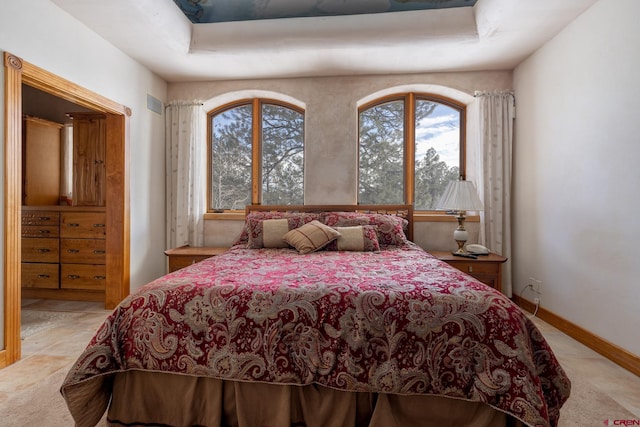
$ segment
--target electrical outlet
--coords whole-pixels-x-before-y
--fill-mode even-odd
[[[533,277],[529,277],[528,288],[529,288],[538,295],[542,294],[541,293],[541,289],[542,281],[537,279]]]
[[[542,283],[542,281],[540,280],[535,279],[534,290],[538,295],[541,295]]]
[[[537,297],[533,299],[535,300],[533,301],[536,306],[538,306],[540,303],[540,298]]]

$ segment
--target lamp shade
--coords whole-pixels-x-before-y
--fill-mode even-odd
[[[483,204],[478,195],[475,186],[472,181],[460,180],[455,181],[450,181],[440,199],[437,205],[437,208],[443,210],[466,211],[468,210],[473,211],[483,210]]]

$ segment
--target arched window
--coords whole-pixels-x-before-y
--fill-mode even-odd
[[[359,179],[358,200],[359,204],[413,204],[415,210],[422,211],[434,210],[438,201],[448,182],[464,176],[465,142],[465,106],[452,100],[428,94],[408,93],[381,98],[359,107]]]
[[[243,210],[247,204],[280,205],[303,203],[304,135],[304,112],[296,107],[279,101],[256,98],[233,102],[208,113],[209,145],[209,196],[208,211]]]

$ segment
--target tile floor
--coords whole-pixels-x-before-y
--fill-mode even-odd
[[[42,300],[25,300],[22,305],[24,310],[40,310],[64,313],[65,320],[59,322],[53,327],[27,336],[22,342],[22,357],[21,361],[0,371],[0,405],[13,392],[24,390],[57,371],[70,365],[84,348],[110,311],[104,310],[101,303]],[[604,393],[640,420],[640,378],[606,359],[538,318],[532,318],[542,332],[570,377],[577,375],[583,376],[597,389]]]
[[[97,329],[111,311],[104,310],[102,303],[46,300],[22,300],[22,310],[40,310],[48,312],[60,312],[64,317],[64,321],[57,322],[53,327],[35,332],[22,340],[22,357],[19,362],[0,370],[0,405],[13,392],[21,391],[37,383],[60,369],[69,367],[83,350]]]

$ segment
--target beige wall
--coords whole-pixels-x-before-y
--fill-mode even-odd
[[[514,293],[520,293],[531,276],[543,281],[541,303],[543,307],[636,355],[640,355],[640,266],[637,247],[640,240],[640,228],[634,217],[640,210],[638,159],[640,155],[638,108],[640,89],[637,71],[640,67],[640,34],[637,28],[640,4],[637,0],[600,0],[552,40],[515,70],[514,76],[517,110],[514,156],[513,262]]]
[[[474,117],[474,90],[501,90],[510,89],[512,85],[512,76],[510,72],[471,72],[465,73],[413,74],[407,75],[251,80],[175,83],[169,85],[168,98],[174,101],[202,100],[208,110],[236,99],[253,96],[274,97],[292,102],[305,108],[305,204],[355,204],[357,200],[357,167],[358,157],[357,134],[357,110],[359,105],[374,97],[393,92],[426,91],[455,99],[468,105],[468,124],[467,129],[469,154],[467,164],[469,178],[474,176],[473,155],[476,143],[473,137]],[[415,233],[416,242],[427,249],[451,249],[453,244],[452,235],[456,222],[421,222],[416,224]],[[227,246],[238,236],[242,224],[225,221],[207,221],[205,227],[206,245]],[[473,239],[477,239],[477,224],[468,224]]]
[[[166,260],[162,250],[165,241],[164,172],[164,117],[146,109],[146,97],[147,93],[165,102],[167,86],[164,81],[108,43],[48,0],[33,0],[28,2],[0,1],[0,51],[7,51],[35,65],[132,109],[129,131],[131,144],[130,156],[132,167],[130,171],[131,197],[131,285],[134,289],[164,273]],[[0,283],[0,349],[4,349],[4,283]],[[0,99],[4,99],[4,83],[0,87]],[[0,117],[0,128],[4,129],[4,112]],[[0,81],[4,82],[4,70],[0,66]],[[4,258],[3,249],[0,245],[0,257]],[[0,137],[4,147],[4,132]],[[0,270],[0,280],[4,276]]]

